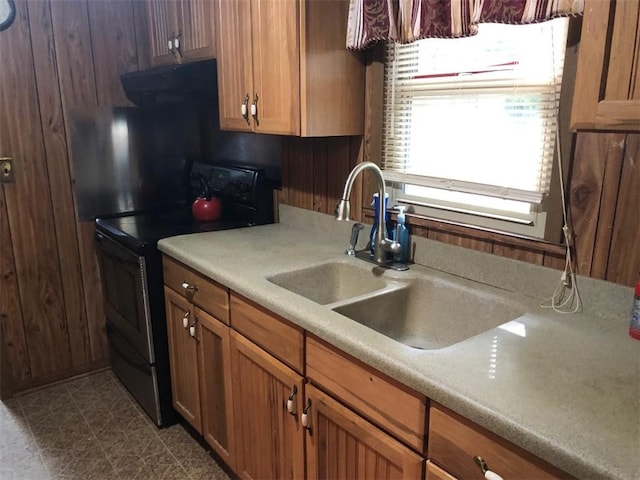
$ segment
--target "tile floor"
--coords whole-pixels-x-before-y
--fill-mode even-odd
[[[44,480],[48,479],[117,480],[198,480],[202,479],[225,480],[229,478],[204,448],[190,436],[180,424],[161,430],[157,429],[117,380],[110,370],[82,377],[24,394],[0,403],[0,480]]]

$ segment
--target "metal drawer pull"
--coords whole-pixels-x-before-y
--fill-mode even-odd
[[[189,327],[189,321],[190,311],[186,311],[184,315],[182,320],[183,326],[185,329]]]
[[[474,461],[478,466],[481,470],[486,480],[504,480],[501,476],[494,472],[489,469],[486,463],[483,458],[479,456],[475,456]]]
[[[311,430],[311,420],[310,415],[311,405],[311,400],[307,398],[307,402],[303,410],[303,412],[301,416],[301,422],[304,428],[308,430]]]
[[[295,398],[297,394],[297,386],[293,384],[292,390],[288,398],[286,406],[288,413],[295,416],[296,415],[295,406]]]
[[[186,296],[190,299],[192,298],[195,293],[198,289],[197,286],[189,284],[188,282],[184,281],[182,284],[183,289],[185,290]]]
[[[199,342],[199,340],[196,336],[196,326],[198,322],[198,321],[197,317],[189,327],[189,335],[193,338],[198,342]]]

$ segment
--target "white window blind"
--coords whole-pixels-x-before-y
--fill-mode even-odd
[[[556,124],[566,40],[567,19],[556,20],[532,25],[505,25],[481,24],[477,36],[458,39],[427,39],[407,45],[391,44],[386,46],[382,165],[386,179],[402,186],[402,194],[454,209],[505,213],[529,220],[533,212],[540,209],[549,190],[555,150]]]

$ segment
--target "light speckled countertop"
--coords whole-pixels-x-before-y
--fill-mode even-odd
[[[579,279],[586,313],[571,315],[561,314],[539,307],[540,301],[553,292],[559,272],[497,257],[416,239],[416,260],[423,265],[413,265],[409,273],[443,276],[442,270],[499,287],[504,295],[527,306],[528,313],[517,319],[524,327],[525,337],[495,328],[451,346],[437,350],[417,350],[398,343],[323,306],[306,299],[268,281],[269,276],[331,261],[364,262],[343,255],[351,225],[335,221],[327,216],[281,206],[281,223],[251,228],[180,236],[159,241],[160,250],[289,320],[414,389],[579,478],[640,479],[640,342],[628,338],[628,313],[631,307],[632,289],[590,279]]]

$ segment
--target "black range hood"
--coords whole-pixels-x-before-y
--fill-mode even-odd
[[[126,95],[135,105],[146,107],[171,104],[194,105],[200,105],[204,104],[217,105],[217,72],[215,59],[211,59],[127,73],[120,77]]]

